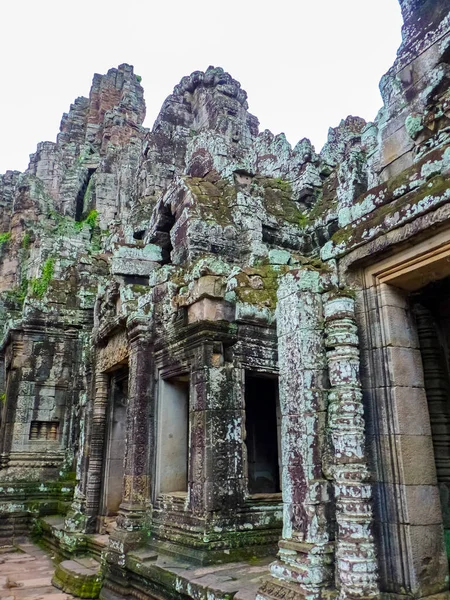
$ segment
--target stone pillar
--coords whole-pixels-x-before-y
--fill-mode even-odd
[[[242,395],[243,389],[240,373],[232,363],[225,362],[223,343],[219,342],[204,343],[196,349],[194,363],[191,375],[190,436],[189,499],[190,509],[197,514],[217,515],[235,511],[236,507],[244,503],[244,468],[243,464],[244,442],[244,416]]]
[[[326,418],[327,395],[326,391],[328,383],[323,333],[322,291],[323,283],[321,274],[316,271],[302,269],[288,273],[280,284],[278,292],[277,325],[279,360],[279,389],[282,420],[281,424],[283,515],[283,534],[279,544],[278,560],[271,565],[271,577],[264,582],[259,591],[257,598],[303,598],[314,599],[323,598],[333,586],[333,538],[334,524],[331,511],[330,494],[330,484],[324,476],[322,466]]]
[[[336,582],[342,599],[347,598],[357,599],[378,597],[377,566],[372,530],[371,488],[365,454],[365,441],[362,396],[359,374],[359,362],[358,337],[354,314],[354,301],[351,297],[329,293],[324,295],[324,309],[327,357],[330,385],[328,415],[329,459],[329,472],[334,481],[334,492],[336,507]]]
[[[108,390],[109,377],[107,373],[96,371],[94,385],[94,398],[89,451],[89,463],[86,492],[86,513],[88,520],[86,527],[88,531],[95,530],[100,503],[101,489],[103,478],[104,449],[107,420]]]
[[[129,381],[128,390],[126,447],[124,461],[123,496],[117,519],[117,528],[111,536],[110,547],[123,554],[141,544],[149,517],[151,482],[150,471],[154,450],[153,428],[150,426],[154,416],[154,385],[153,352],[148,317],[144,320],[135,319],[128,325],[129,355]]]

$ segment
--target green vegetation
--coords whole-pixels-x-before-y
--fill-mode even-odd
[[[5,404],[6,400],[6,393],[4,393],[0,395],[0,400],[2,404]]]
[[[84,225],[86,225],[92,230],[97,225],[98,215],[98,211],[94,209],[93,208],[84,219],[75,223],[75,228],[78,232],[79,231],[83,228]]]
[[[136,75],[136,79],[138,83],[141,83],[142,79],[142,77],[140,75]]]
[[[29,248],[31,240],[31,234],[28,232],[26,232],[22,240],[22,248],[26,250]]]
[[[94,228],[97,223],[98,215],[98,211],[94,209],[90,211],[85,220],[85,222],[89,227]]]
[[[6,232],[1,234],[0,235],[0,246],[10,241],[11,237],[11,233],[10,232]]]
[[[301,228],[303,228],[307,227],[309,223],[309,219],[307,215],[305,213],[301,213],[299,217],[299,223],[298,223]]]
[[[41,276],[38,278],[34,278],[31,282],[31,290],[33,295],[39,298],[42,298],[48,288],[50,282],[53,277],[55,260],[52,258],[47,258],[42,269]]]
[[[290,193],[292,192],[291,183],[281,178],[276,178],[272,179],[272,186],[285,192]]]

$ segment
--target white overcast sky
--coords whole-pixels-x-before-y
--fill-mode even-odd
[[[378,89],[379,79],[393,63],[400,40],[401,17],[398,0],[134,0],[3,0],[1,10],[2,31],[0,38],[2,81],[0,100],[0,173],[8,169],[24,170],[38,141],[55,140],[61,117],[77,96],[88,95],[93,74],[105,72],[123,62],[134,64],[136,74],[141,75],[147,106],[146,126],[151,127],[165,98],[182,77],[196,70],[204,70],[210,65],[221,66],[240,82],[248,94],[250,111],[259,118],[261,130],[267,128],[274,133],[284,132],[291,144],[308,136],[319,150],[325,141],[328,129],[351,113],[372,120],[382,104]]]

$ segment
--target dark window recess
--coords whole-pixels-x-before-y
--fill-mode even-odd
[[[269,244],[275,244],[279,241],[280,237],[280,235],[275,228],[266,225],[262,225],[262,241]]]
[[[31,423],[29,439],[32,440],[43,440],[56,441],[58,436],[58,431],[59,423],[50,421],[32,421]]]
[[[145,230],[141,230],[139,231],[135,231],[133,234],[133,238],[136,240],[143,240],[146,232]]]
[[[250,373],[246,373],[245,382],[245,394],[246,438],[248,466],[248,486],[250,494],[261,493],[276,493],[280,491],[280,485],[278,455],[278,432],[277,415],[278,393],[278,380],[275,378],[260,376]]]
[[[171,242],[170,233],[175,223],[175,216],[173,215],[169,206],[160,205],[158,212],[156,225],[155,229],[149,237],[149,242],[154,243],[160,246],[162,250],[163,264],[171,263],[171,254],[173,247]]]
[[[75,221],[81,221],[83,216],[84,211],[89,207],[84,207],[85,196],[91,179],[96,170],[95,168],[90,168],[87,172],[78,193],[76,198],[75,215]]]
[[[129,276],[125,275],[123,278],[125,284],[130,285],[139,285],[148,286],[149,282],[149,280],[148,276]]]

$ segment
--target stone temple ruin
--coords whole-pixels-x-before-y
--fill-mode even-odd
[[[0,177],[0,318],[3,334],[0,349],[0,538],[5,545],[31,534],[59,556],[53,583],[81,597],[105,599],[292,600],[449,597],[450,513],[450,298],[450,156],[450,0],[400,0],[404,20],[403,41],[394,65],[380,82],[384,105],[374,123],[350,116],[331,131],[320,155],[305,138],[292,149],[283,134],[260,132],[240,84],[218,67],[184,77],[165,102],[151,131],[143,127],[145,107],[140,79],[126,63],[94,78],[89,98],[77,98],[63,118],[57,141],[40,143],[25,173],[9,171]]]

